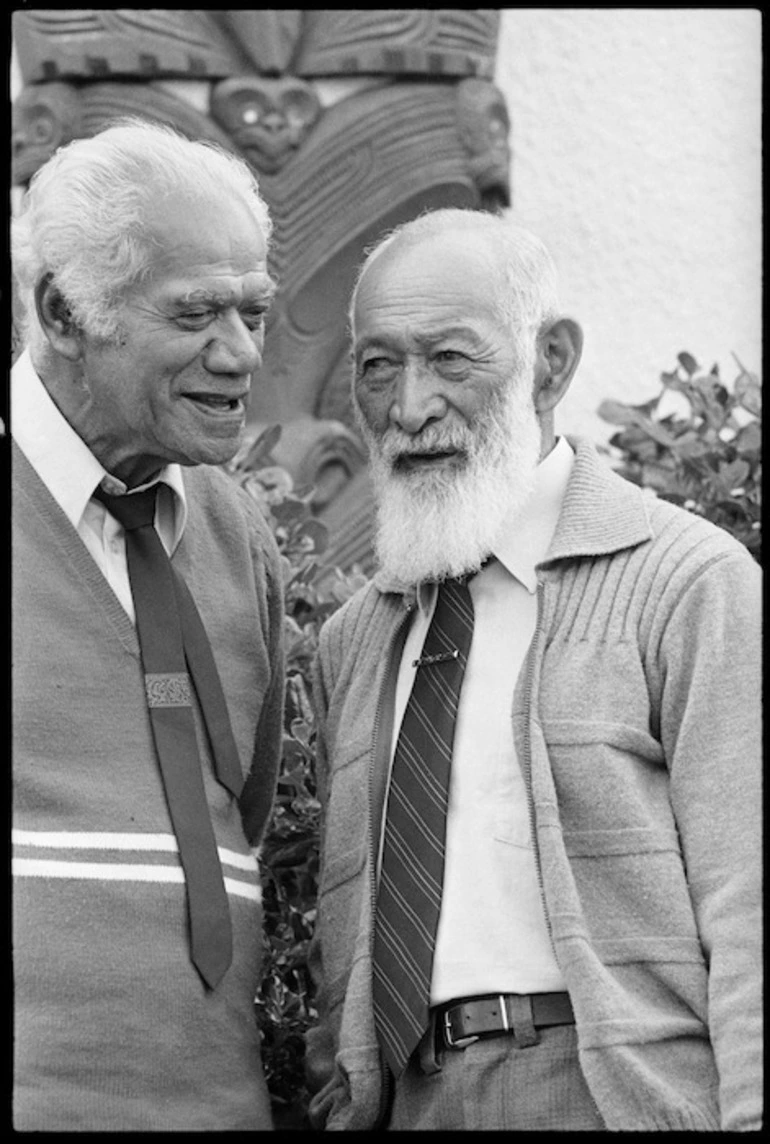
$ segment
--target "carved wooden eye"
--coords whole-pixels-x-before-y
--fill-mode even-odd
[[[303,90],[294,90],[282,96],[281,104],[289,121],[293,126],[302,127],[312,125],[318,117],[320,108],[316,98]]]
[[[272,106],[269,97],[260,92],[233,92],[221,105],[222,118],[226,118],[229,113],[233,127],[255,127],[262,124],[272,111]]]
[[[31,133],[32,141],[38,144],[44,144],[50,142],[54,136],[54,122],[47,109],[43,108],[35,108],[38,115],[37,119],[31,126]]]

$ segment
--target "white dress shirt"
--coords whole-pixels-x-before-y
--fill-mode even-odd
[[[100,502],[90,499],[100,483],[108,494],[123,494],[128,490],[122,482],[107,472],[57,408],[35,370],[27,350],[11,368],[11,426],[14,439],[82,539],[131,619],[135,618],[126,562],[124,530]],[[185,524],[187,511],[181,466],[171,463],[151,483],[162,482],[157,502],[155,526],[168,553],[172,553],[181,539]]]
[[[535,565],[545,558],[557,521],[575,455],[563,437],[538,467],[535,490],[522,512],[507,521],[493,554],[496,558],[469,582],[476,619],[457,717],[450,784],[444,883],[431,990],[432,1004],[492,992],[545,992],[565,989],[548,933],[532,845],[527,796],[513,741],[512,708],[514,688],[535,630],[537,605]],[[414,678],[413,662],[420,654],[436,602],[436,586],[423,586],[402,655],[396,691],[393,749]]]

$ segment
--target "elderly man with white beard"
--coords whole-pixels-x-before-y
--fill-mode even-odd
[[[582,347],[581,327],[559,311],[552,260],[538,239],[501,216],[441,209],[398,228],[367,255],[353,295],[354,402],[370,452],[377,507],[377,575],[328,621],[320,637],[316,677],[319,791],[323,810],[320,888],[311,966],[318,988],[319,1021],[307,1039],[312,1124],[325,1129],[542,1130],[747,1130],[761,1124],[760,729],[760,572],[746,550],[723,530],[620,479],[585,441],[556,435],[554,411],[577,369]]]

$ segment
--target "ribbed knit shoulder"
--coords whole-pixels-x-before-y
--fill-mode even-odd
[[[639,547],[632,563],[640,581],[650,586],[654,583],[659,586],[658,590],[672,605],[699,578],[718,566],[724,566],[719,576],[726,577],[731,575],[727,569],[729,565],[734,569],[732,576],[749,581],[759,582],[761,571],[745,547],[724,529],[697,515],[651,495],[648,499],[648,508],[653,535],[651,541]]]
[[[650,498],[650,518],[655,538],[637,552],[630,568],[638,582],[638,595],[646,601],[640,612],[640,634],[655,643],[662,639],[669,623],[676,617],[689,615],[689,609],[681,606],[696,597],[709,600],[708,607],[724,616],[724,622],[738,623],[741,616],[746,619],[759,614],[762,570],[744,546],[724,529],[682,508],[657,498]]]
[[[589,441],[571,439],[576,458],[556,532],[541,570],[545,579],[560,585],[554,603],[558,628],[562,636],[608,638],[611,626],[617,639],[626,639],[634,627],[644,643],[653,623],[657,633],[691,586],[715,568],[719,594],[746,590],[752,600],[762,572],[745,547],[724,529],[693,513],[659,497],[652,491],[635,485],[610,468]]]
[[[761,583],[761,570],[743,545],[726,531],[688,511],[637,488],[643,500],[649,535],[614,551],[579,552],[549,561],[542,574],[549,586],[549,620],[555,641],[621,642],[630,640],[637,644],[650,667],[659,654],[664,634],[672,623],[699,623],[700,600],[708,599],[708,608],[725,615],[750,615],[756,607]]]
[[[339,655],[342,649],[351,639],[357,641],[358,634],[373,616],[381,598],[381,594],[370,581],[361,588],[336,611],[329,618],[322,627],[319,640],[321,650],[332,657]]]
[[[645,496],[653,537],[658,547],[664,538],[682,545],[679,555],[683,557],[686,552],[695,560],[710,559],[732,555],[751,564],[755,563],[746,548],[725,529],[694,513],[648,492]]]
[[[387,645],[389,635],[405,612],[403,597],[397,593],[383,593],[370,581],[361,588],[327,620],[321,631],[319,641],[319,654],[322,670],[327,680],[336,679],[345,656],[365,654],[371,648],[371,654],[379,657]]]

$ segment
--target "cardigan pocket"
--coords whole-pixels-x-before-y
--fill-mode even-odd
[[[551,916],[556,934],[568,937],[586,933],[604,965],[657,964],[664,990],[686,988],[688,1005],[703,1018],[705,1002],[703,983],[705,960],[699,937],[674,815],[670,801],[669,778],[660,744],[644,730],[618,722],[602,721],[552,720],[542,725],[553,787],[542,774],[537,784],[538,826],[552,826],[562,838],[577,898],[567,912]]]
[[[533,741],[537,748],[542,743],[548,763],[546,770],[532,765],[533,793],[537,802],[556,800],[559,820],[565,835],[593,837],[600,850],[618,844],[649,849],[650,839],[657,839],[652,846],[678,849],[678,837],[670,800],[669,777],[661,744],[646,731],[626,723],[596,720],[548,719],[540,725],[544,742]],[[611,840],[618,831],[625,840]]]
[[[604,964],[619,964],[638,961],[704,962],[682,860],[675,839],[650,831],[619,830],[611,831],[565,833],[564,842],[583,916],[593,945]]]

